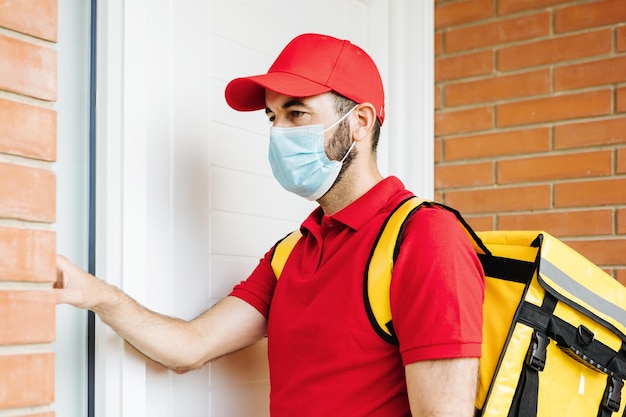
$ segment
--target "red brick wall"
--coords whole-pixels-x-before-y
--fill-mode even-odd
[[[11,415],[49,417],[55,415],[50,406],[54,399],[54,355],[50,345],[55,336],[55,304],[50,284],[55,279],[55,257],[56,237],[51,224],[55,221],[56,192],[55,175],[52,170],[56,155],[56,113],[53,107],[56,99],[57,56],[54,48],[57,36],[57,0],[0,0],[0,126],[0,411],[13,410]]]
[[[436,32],[435,104],[436,198],[464,212],[475,229],[513,229],[544,230],[559,237],[626,285],[626,0],[436,0],[435,26]]]

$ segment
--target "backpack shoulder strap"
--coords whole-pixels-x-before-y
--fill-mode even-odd
[[[417,197],[411,197],[400,204],[386,220],[375,242],[365,270],[364,289],[364,297],[366,310],[371,323],[375,330],[382,338],[390,343],[397,344],[397,340],[391,322],[390,295],[390,288],[393,266],[399,247],[399,239],[405,224],[412,214],[428,201]]]
[[[439,207],[453,213],[465,231],[476,252],[484,255],[489,253],[489,251],[459,212],[445,205],[416,197],[411,197],[400,204],[388,218],[382,228],[373,248],[365,270],[364,289],[364,297],[367,314],[373,327],[382,338],[392,344],[398,343],[393,327],[390,302],[390,290],[393,266],[400,250],[401,236],[407,221],[417,210],[426,205]]]
[[[275,245],[271,260],[271,266],[278,281],[289,256],[291,252],[302,235],[300,230],[295,230],[278,242]]]

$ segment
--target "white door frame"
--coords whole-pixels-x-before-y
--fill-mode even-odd
[[[65,255],[78,265],[86,269],[88,265],[89,187],[89,157],[90,69],[89,64],[90,2],[83,0],[59,0],[58,5],[58,38],[57,43],[58,63],[58,99],[54,106],[57,113],[57,147],[58,159],[55,165],[57,183],[56,234],[57,252]],[[58,305],[56,311],[56,339],[54,343],[56,373],[55,390],[55,415],[76,416],[86,415],[88,404],[86,392],[88,361],[86,348],[87,342],[87,313],[67,305]]]
[[[391,172],[399,176],[408,188],[423,198],[433,198],[434,192],[434,1],[389,0],[390,17],[389,22],[389,81],[387,89],[390,137],[392,138],[390,149],[390,162]]]
[[[145,199],[141,198],[143,177],[145,158],[133,158],[132,147],[146,144],[136,142],[146,140],[141,131],[141,123],[135,123],[129,128],[126,111],[133,106],[133,118],[142,118],[141,109],[125,96],[124,84],[130,75],[124,72],[125,55],[130,49],[137,51],[137,45],[126,45],[124,35],[130,24],[128,15],[137,16],[137,7],[146,6],[142,1],[138,6],[122,0],[98,1],[97,92],[97,190],[96,259],[97,275],[124,290],[140,296],[146,291],[147,284],[142,262],[125,258],[122,248],[133,247],[133,258],[143,259],[141,239],[145,239],[145,233],[135,225],[132,234],[125,233],[124,226],[143,214]],[[389,142],[388,155],[382,155],[389,168],[389,173],[400,177],[407,187],[422,197],[432,197],[434,190],[433,170],[434,115],[433,102],[434,74],[434,5],[432,1],[398,0],[359,0],[370,8],[371,32],[368,50],[377,60],[382,73],[386,74],[386,97],[387,117],[382,133]],[[146,369],[145,362],[136,359],[135,353],[98,320],[96,327],[96,416],[145,416],[145,403],[136,399],[144,397]],[[141,30],[142,21],[132,21],[133,29]],[[133,166],[133,175],[124,175],[124,169]],[[124,275],[133,276],[133,280],[122,281]],[[132,205],[127,202],[129,193],[133,193]]]

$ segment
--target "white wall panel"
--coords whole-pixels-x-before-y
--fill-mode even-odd
[[[228,295],[234,286],[245,279],[258,264],[262,254],[248,257],[242,256],[212,254],[211,259],[211,276],[220,276],[221,280],[216,280],[212,283],[210,296],[212,300],[218,300]]]
[[[271,54],[280,46],[272,44],[265,45],[261,44],[257,47],[254,47],[245,42],[245,37],[250,37],[257,38],[257,34],[245,33],[243,44],[235,37],[227,37],[227,33],[216,31],[211,34],[211,44],[210,57],[220,64],[214,65],[212,69],[211,76],[226,83],[234,77],[249,74],[259,73],[268,69],[275,57]]]
[[[223,211],[273,219],[284,219],[299,222],[316,206],[314,202],[310,202],[297,196],[287,195],[289,204],[285,204],[281,197],[281,205],[268,196],[281,196],[285,192],[273,177],[261,176],[239,171],[217,168],[213,168],[211,176],[211,191],[213,199],[212,210]],[[256,157],[262,159],[264,153]]]
[[[273,219],[225,212],[212,212],[211,217],[211,253],[225,255],[255,256],[260,257],[281,237],[298,226],[299,222],[295,221]],[[218,277],[211,277],[218,280]]]
[[[270,165],[267,159],[268,147],[268,143],[269,125],[264,118],[258,117],[255,124],[264,126],[264,134],[261,134],[242,130],[236,127],[219,123],[212,123],[210,133],[211,140],[210,143],[210,162],[212,166],[225,168],[228,167],[235,170],[268,177],[272,176]]]
[[[155,410],[155,413],[145,417],[157,416],[180,417],[186,416],[195,417],[216,417],[220,414],[211,414],[210,410],[211,400],[213,394],[210,385],[210,377],[209,366],[200,370],[181,375],[171,373],[170,378],[171,385],[170,388],[169,398],[165,399],[161,398],[157,399],[152,398],[149,400],[167,409]]]
[[[261,1],[265,9],[263,13],[235,0],[228,1],[214,1],[210,24],[214,33],[246,48],[265,54],[265,62],[260,62],[263,71],[267,70],[276,54],[284,47],[284,34],[296,30],[298,22],[294,20],[288,25],[276,18],[276,7]],[[294,12],[294,19],[300,16],[299,11],[303,2],[293,3],[288,7]],[[254,62],[250,62],[247,68],[243,66],[242,70],[251,69],[258,71],[258,68],[254,69]],[[280,7],[284,8],[286,3],[283,3]],[[244,72],[239,75],[249,75]]]

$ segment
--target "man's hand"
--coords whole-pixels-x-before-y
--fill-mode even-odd
[[[65,257],[61,255],[57,255],[57,276],[54,285],[57,304],[66,303],[84,309],[90,309],[94,307],[106,293],[108,285],[75,265]]]

